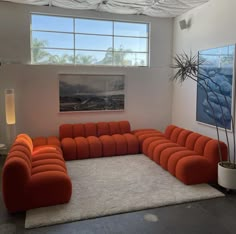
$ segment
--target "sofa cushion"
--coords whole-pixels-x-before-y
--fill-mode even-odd
[[[87,137],[87,138],[89,149],[89,156],[90,158],[94,158],[101,157],[103,154],[102,149],[103,151],[102,146],[102,144],[99,138],[94,136],[91,136]]]
[[[40,152],[36,154],[35,153],[32,157],[32,162],[34,162],[38,160],[51,159],[58,159],[62,161],[64,161],[63,157],[59,152],[55,151],[53,152]]]
[[[97,123],[97,135],[98,137],[104,135],[111,135],[109,124],[108,122],[101,122]]]
[[[138,140],[136,136],[130,133],[126,133],[122,135],[125,137],[127,144],[127,154],[138,154],[139,152],[139,144]]]
[[[114,139],[116,151],[116,155],[123,155],[128,154],[128,146],[127,141],[125,136],[121,134],[116,134],[112,135],[113,138]]]
[[[193,133],[192,131],[183,129],[182,130],[179,135],[176,143],[182,146],[185,146],[186,142],[187,139],[190,134]]]
[[[194,132],[190,134],[189,134],[186,140],[185,146],[190,150],[194,150],[194,149],[196,142],[201,135],[198,133]]]
[[[171,158],[173,154],[177,152],[186,150],[186,148],[182,146],[178,145],[179,146],[174,146],[166,148],[163,150],[162,151],[160,155],[160,165],[161,165],[163,169],[167,170],[168,168],[168,162],[170,158]]]
[[[42,153],[53,152],[57,152],[61,154],[62,154],[62,151],[60,147],[55,145],[42,145],[44,146],[40,146],[34,147],[32,154],[32,156],[36,154]]]
[[[119,134],[121,134],[121,131],[119,122],[108,122],[110,133],[110,135]]]
[[[127,121],[120,121],[116,122],[102,122],[94,123],[74,124],[64,124],[60,125],[59,130],[59,137],[61,140],[65,138],[86,137],[92,136],[96,136],[98,137],[104,135],[122,134],[129,133],[131,132],[130,123]]]
[[[101,141],[103,153],[103,156],[112,156],[116,155],[116,145],[115,140],[112,136],[106,135],[102,135],[104,136],[100,136],[99,139]]]
[[[181,132],[182,132],[182,128],[174,128],[172,132],[171,133],[170,137],[169,138],[172,142],[176,143]]]
[[[72,138],[74,137],[73,132],[73,124],[62,124],[61,126],[60,124],[59,131],[59,135],[61,140],[65,138]]]
[[[23,148],[23,146],[29,155],[32,153],[33,149],[33,145],[26,139],[22,137],[17,137],[14,142],[10,150],[10,151],[15,149],[15,147],[20,146]]]
[[[65,170],[67,170],[65,165],[64,161],[60,160],[62,159],[55,158],[51,158],[49,159],[45,158],[47,159],[37,160],[33,161],[32,164],[32,168],[33,168],[43,165],[58,165],[62,166]]]
[[[178,151],[172,154],[168,161],[167,168],[170,173],[175,176],[176,174],[176,169],[178,162],[182,159],[186,157],[193,157],[198,154],[197,153],[191,150],[185,149],[187,150],[179,151]]]
[[[84,137],[85,135],[85,128],[84,124],[73,124],[72,127],[72,136],[66,136],[69,137],[73,137],[73,138],[81,136]]]
[[[85,133],[85,137],[92,136],[97,136],[97,124],[95,123],[85,123],[84,125]],[[76,137],[78,136],[73,136]]]
[[[89,144],[89,143],[86,137],[76,137],[75,139],[74,137],[75,144],[76,150],[75,148],[76,155],[76,159],[85,159],[90,157]]]
[[[73,160],[77,159],[77,148],[76,141],[72,138],[66,137],[61,140],[61,145],[63,153],[63,156],[65,160]]]
[[[32,170],[32,175],[35,175],[33,174],[49,171],[58,171],[66,173],[66,171],[64,167],[58,164],[51,163],[53,164],[42,164],[38,166],[33,167]]]

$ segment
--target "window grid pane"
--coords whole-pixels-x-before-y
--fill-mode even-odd
[[[77,19],[79,18],[75,19],[75,33],[95,34],[104,35],[112,35],[112,28],[113,22],[111,21],[100,20],[82,19]]]
[[[149,25],[146,23],[139,23],[112,21],[106,20],[86,19],[71,17],[63,17],[43,15],[38,15],[32,14],[31,45],[31,59],[32,63],[55,64],[85,64],[102,65],[125,66],[149,66]],[[60,22],[59,25],[54,22]]]
[[[36,45],[39,47],[57,48],[68,49],[73,49],[74,47],[73,38],[73,34],[62,33],[54,32],[53,33],[49,32],[38,32],[33,31],[32,34],[33,44],[32,42],[32,47],[36,47],[35,42],[39,42],[40,43]]]
[[[99,50],[107,50],[110,48],[112,48],[112,38],[111,36],[95,35],[97,36],[91,35],[83,35],[77,34],[75,38],[75,45],[76,45],[75,49],[82,49]]]
[[[119,36],[125,36],[142,37],[148,37],[148,28],[147,24],[142,24],[123,22],[114,22],[114,35]]]
[[[69,32],[73,32],[73,18],[65,17],[61,17],[45,15],[37,15],[33,14],[31,19],[32,23],[32,30],[51,31]]]
[[[74,59],[73,50],[52,49],[44,49],[38,50],[38,48],[32,48],[31,52],[32,60],[34,63],[41,64],[49,64],[47,63],[54,64],[72,64]]]
[[[129,52],[147,52],[147,39],[142,38],[138,38],[120,37],[114,37],[114,50],[117,51],[123,50]]]

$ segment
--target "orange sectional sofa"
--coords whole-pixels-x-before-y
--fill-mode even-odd
[[[67,173],[65,162],[64,160],[72,160],[121,155],[142,153],[161,166],[185,184],[191,184],[217,182],[217,165],[219,161],[218,145],[218,141],[191,131],[172,125],[168,126],[164,133],[154,129],[143,129],[131,131],[130,124],[127,120],[118,122],[106,122],[79,124],[64,124],[59,127],[59,138],[55,137],[39,137],[32,140],[27,134],[20,134],[16,139],[8,155],[3,168],[2,179],[2,184],[3,198],[7,208],[11,212],[21,211],[44,206],[54,205],[67,202],[70,200],[72,189],[71,181]],[[219,142],[224,161],[227,157],[227,147],[223,142]]]
[[[70,160],[91,158],[107,156],[123,155],[130,154],[135,154],[139,153],[139,143],[137,137],[131,133],[130,123],[127,121],[121,121],[119,122],[101,122],[97,123],[75,124],[64,124],[60,126],[59,131],[62,149],[65,160]]]
[[[41,138],[37,138],[32,141],[28,135],[24,134],[19,134],[16,139],[10,150],[5,162],[2,173],[2,185],[3,199],[8,210],[12,212],[22,211],[39,207],[59,204],[68,202],[70,199],[72,191],[72,186],[71,181],[68,175],[60,146],[60,142],[57,137]]]
[[[215,182],[217,181],[217,165],[220,160],[217,140],[202,135],[170,124],[166,129],[164,134],[153,129],[145,130],[139,130],[132,132],[138,137],[142,153],[144,154],[161,166],[163,169],[167,170],[174,176],[187,185],[193,184]],[[219,141],[223,160],[226,160],[227,156],[227,147],[225,143]]]

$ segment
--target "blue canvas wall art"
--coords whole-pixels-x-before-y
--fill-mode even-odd
[[[218,127],[225,128],[231,130],[231,116],[233,116],[234,111],[234,65],[235,49],[235,45],[230,45],[223,47],[199,51],[198,55],[199,63],[197,93],[196,118],[197,121],[203,123],[215,126],[217,124]]]

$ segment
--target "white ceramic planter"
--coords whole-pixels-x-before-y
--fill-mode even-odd
[[[220,162],[219,164],[218,162],[218,184],[227,189],[236,189],[236,169],[232,169],[221,166]]]

